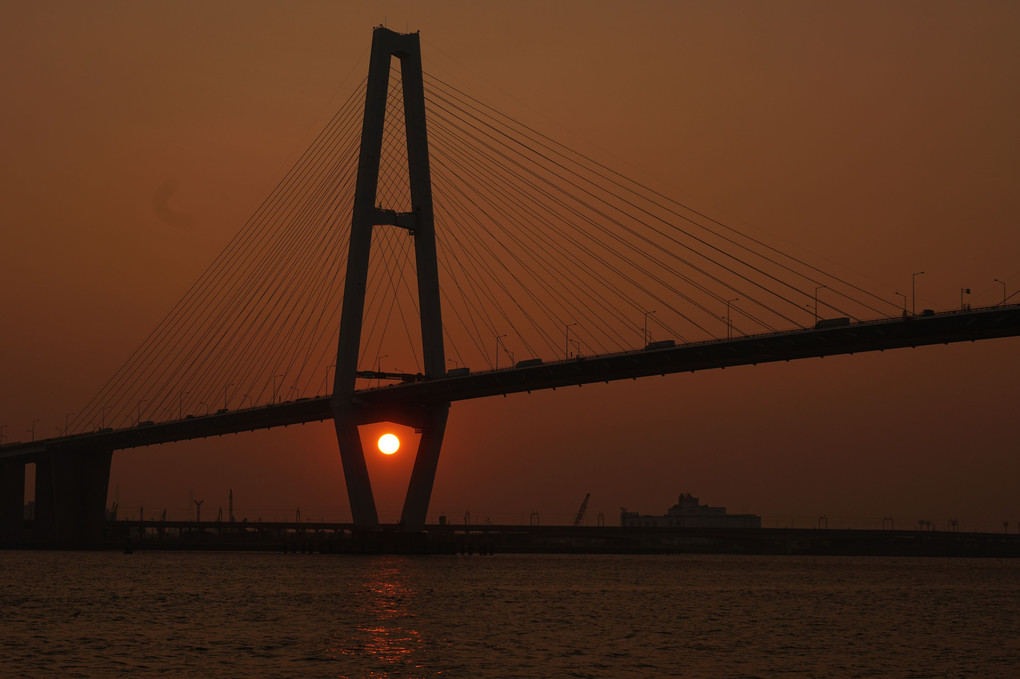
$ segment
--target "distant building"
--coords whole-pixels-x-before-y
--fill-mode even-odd
[[[643,515],[621,508],[621,527],[679,527],[702,528],[761,528],[761,517],[753,514],[727,514],[725,507],[714,507],[700,504],[699,499],[688,493],[679,495],[678,503],[668,510],[665,515]]]

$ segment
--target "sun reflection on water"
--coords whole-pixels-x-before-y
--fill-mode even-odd
[[[352,604],[357,622],[352,629],[336,632],[333,646],[326,651],[328,655],[346,665],[356,664],[360,667],[358,676],[367,677],[413,676],[442,676],[443,672],[426,669],[422,664],[428,650],[422,635],[414,623],[416,618],[417,593],[408,575],[405,561],[397,557],[389,558],[384,557],[374,563],[376,567],[362,579],[362,583],[350,592],[353,598]]]

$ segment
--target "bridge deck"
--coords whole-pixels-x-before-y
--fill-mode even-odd
[[[407,413],[418,407],[484,397],[576,385],[744,365],[1004,337],[1020,335],[1020,304],[927,315],[891,318],[820,329],[804,329],[646,349],[545,363],[527,361],[528,365],[474,373],[448,375],[439,379],[411,382],[355,392],[365,422],[390,419],[407,423]],[[119,429],[113,429],[29,442],[15,442],[0,446],[0,459],[30,458],[45,452],[57,450],[117,450],[327,420],[334,416],[330,396],[323,396]]]

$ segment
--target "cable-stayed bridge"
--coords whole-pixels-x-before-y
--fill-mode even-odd
[[[131,357],[56,438],[0,446],[0,525],[9,540],[25,533],[21,518],[26,461],[37,464],[35,539],[88,540],[100,536],[113,450],[319,420],[334,420],[355,523],[372,528],[378,521],[357,426],[389,420],[415,427],[422,435],[401,523],[412,530],[424,522],[450,404],[464,399],[652,375],[1020,334],[1020,308],[1007,304],[935,314],[908,308],[907,296],[888,298],[812,265],[673,200],[499,113],[448,83],[422,72],[417,36],[376,29],[369,74],[241,231]]]

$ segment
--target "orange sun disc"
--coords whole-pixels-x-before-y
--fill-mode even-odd
[[[391,455],[397,452],[400,446],[400,442],[397,436],[388,433],[380,437],[377,444],[380,451],[387,455]]]

